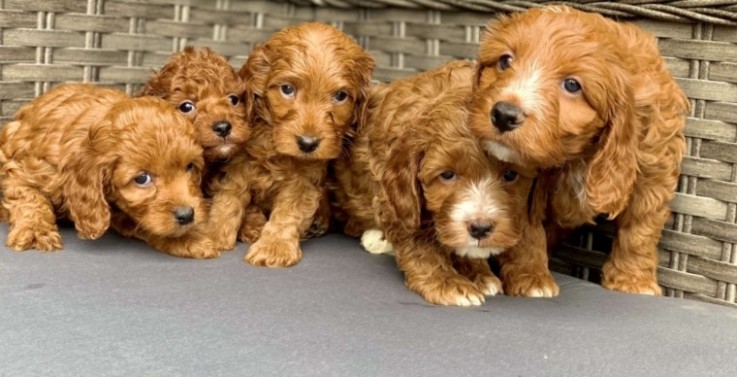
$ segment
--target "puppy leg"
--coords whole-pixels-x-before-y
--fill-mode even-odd
[[[548,257],[546,245],[546,236],[542,224],[522,224],[522,238],[518,245],[507,250],[498,257],[501,267],[501,276],[506,294],[512,296],[541,297],[556,297],[559,293],[559,287],[550,273],[548,267]]]
[[[475,283],[457,272],[454,268],[449,252],[424,241],[394,241],[397,262],[400,268],[404,272],[406,285],[409,289],[418,294],[430,303],[442,305],[467,306],[479,306],[485,301],[484,294]]]
[[[667,187],[675,187],[675,178],[672,186],[636,186],[629,206],[616,220],[618,229],[611,253],[603,268],[603,274],[602,285],[606,288],[618,291],[651,295],[661,295],[662,291],[657,282],[658,253],[657,248],[663,227],[666,222],[670,213],[668,203],[673,196],[672,191]]]
[[[309,239],[322,236],[330,230],[331,222],[331,212],[329,200],[326,192],[323,192],[318,209],[312,221],[307,229],[302,234],[302,239]]]
[[[215,248],[219,251],[229,251],[235,248],[237,239],[239,235],[239,230],[244,220],[245,206],[251,201],[249,194],[241,192],[237,192],[221,191],[213,197],[206,226],[206,232],[208,236],[215,244]]]
[[[461,275],[465,276],[475,284],[479,290],[487,296],[494,296],[503,292],[501,280],[494,275],[490,268],[487,260],[485,259],[464,257],[453,254],[452,257],[454,267]]]
[[[268,221],[265,225],[257,242],[251,245],[245,259],[249,263],[256,266],[275,267],[287,267],[295,265],[301,260],[302,252],[299,246],[301,232],[307,223],[311,222],[319,203],[321,190],[308,182],[304,182],[300,180],[284,182],[275,198],[273,208]]]
[[[5,182],[4,187],[2,205],[8,211],[9,231],[6,242],[6,246],[17,251],[23,251],[33,248],[43,251],[53,251],[61,249],[63,245],[58,229],[52,203],[39,191],[13,180],[12,182]]]
[[[240,228],[238,237],[240,241],[250,244],[255,243],[259,238],[263,228],[267,222],[267,218],[261,209],[256,206],[251,205],[245,208],[244,219]]]
[[[393,254],[394,246],[384,237],[384,232],[378,229],[367,229],[361,236],[361,240],[360,242],[363,248],[370,253],[375,254]]]

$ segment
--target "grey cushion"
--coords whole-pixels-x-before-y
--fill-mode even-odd
[[[562,294],[555,299],[489,298],[484,306],[469,309],[431,306],[405,288],[392,256],[375,256],[362,251],[357,241],[336,234],[303,243],[304,260],[295,268],[276,270],[254,268],[242,261],[246,245],[215,260],[201,261],[181,259],[158,253],[139,241],[125,239],[111,234],[98,241],[79,241],[70,228],[62,230],[66,249],[57,253],[0,251],[0,376],[190,375],[195,376],[233,375],[364,376],[460,376],[473,375],[524,376],[737,376],[737,310],[685,300],[617,294],[574,278],[557,275]],[[7,224],[0,226],[0,238],[6,239]]]

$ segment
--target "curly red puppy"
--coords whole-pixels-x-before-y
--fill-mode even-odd
[[[612,290],[648,294],[661,294],[656,277],[658,240],[669,215],[669,203],[673,197],[679,173],[679,165],[685,148],[683,130],[689,102],[669,73],[659,53],[655,38],[636,26],[617,23],[600,16],[557,5],[516,14],[491,23],[481,45],[472,123],[476,132],[487,142],[487,147],[498,157],[548,169],[540,176],[542,209],[547,212],[546,226],[551,243],[560,231],[591,222],[600,213],[616,221],[618,230],[612,253],[603,270],[603,285]],[[509,294],[534,296],[552,296],[558,291],[547,269],[546,240],[540,225],[529,230],[529,241],[510,251],[508,263],[502,269],[502,279],[512,282],[505,287]]]
[[[166,102],[151,97],[132,99],[121,92],[85,84],[68,84],[53,89],[21,108],[13,121],[4,126],[0,134],[3,161],[0,183],[3,192],[2,205],[7,211],[10,228],[5,245],[16,250],[36,249],[51,251],[62,248],[62,241],[56,223],[57,217],[67,217],[73,221],[79,237],[83,239],[98,239],[110,226],[125,234],[140,237],[159,250],[181,257],[204,258],[217,256],[212,242],[194,232],[194,228],[205,219],[206,209],[199,185],[203,166],[202,149],[196,142],[192,126]]]
[[[233,208],[239,206],[239,202],[233,201],[226,195],[221,195],[216,187],[221,184],[214,182],[223,178],[219,172],[234,156],[245,152],[245,145],[251,136],[251,130],[247,120],[250,116],[250,103],[244,102],[245,83],[224,57],[207,48],[196,49],[188,47],[181,52],[172,55],[162,69],[152,75],[142,94],[156,96],[167,100],[194,123],[198,142],[203,147],[206,164],[206,171],[203,186],[205,192],[211,199],[211,207],[208,232],[221,251],[234,249],[236,240],[230,236],[220,224],[238,216],[239,212]]]
[[[481,305],[485,295],[494,295],[502,290],[501,283],[490,270],[486,258],[499,254],[519,241],[521,223],[528,220],[526,206],[534,170],[519,171],[513,164],[503,162],[489,156],[467,126],[468,106],[475,66],[472,62],[452,62],[440,68],[375,89],[369,98],[366,122],[362,123],[348,155],[335,163],[336,186],[334,190],[336,214],[345,224],[344,231],[351,236],[363,236],[364,248],[373,245],[367,238],[379,236],[383,233],[394,248],[398,265],[404,273],[406,285],[431,303],[447,305]]]
[[[325,199],[325,180],[328,162],[342,153],[344,135],[359,121],[359,109],[366,96],[374,66],[373,60],[353,39],[327,24],[308,23],[280,30],[265,43],[255,47],[241,71],[254,102],[254,136],[247,146],[248,157],[237,164],[229,165],[227,173],[231,182],[249,181],[251,197],[241,195],[244,204],[253,199],[252,205],[243,212],[245,230],[260,230],[259,240],[252,244],[246,257],[249,263],[260,266],[281,267],[294,265],[301,260],[300,238],[313,222],[319,203]],[[233,191],[231,186],[222,189]]]

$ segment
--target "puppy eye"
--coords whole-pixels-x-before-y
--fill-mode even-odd
[[[282,85],[281,85],[280,89],[283,95],[287,97],[291,97],[294,95],[295,89],[292,85],[286,84]]]
[[[333,95],[333,99],[337,102],[339,103],[345,101],[348,96],[347,92],[343,91],[338,91]]]
[[[504,172],[502,176],[505,181],[510,182],[514,181],[518,176],[518,173],[514,171],[510,170],[508,170]]]
[[[497,67],[499,71],[503,71],[507,70],[510,66],[514,58],[510,55],[506,54],[501,56],[498,62]]]
[[[134,181],[137,185],[142,186],[147,186],[152,182],[152,178],[150,174],[148,173],[141,173],[134,178]]]
[[[563,80],[562,85],[563,89],[568,92],[572,94],[575,94],[580,92],[582,88],[581,87],[580,83],[576,80],[571,78],[566,78],[568,79]]]
[[[191,172],[195,170],[195,164],[191,162],[186,166],[186,170],[189,172]]]
[[[229,95],[228,99],[233,106],[237,105],[240,101],[238,96],[234,95]]]
[[[456,178],[456,174],[455,172],[450,170],[445,170],[447,171],[444,171],[439,175],[442,180],[447,181],[451,181],[455,179]]]
[[[179,109],[181,112],[186,114],[191,112],[195,109],[195,105],[190,101],[184,101],[179,105]]]

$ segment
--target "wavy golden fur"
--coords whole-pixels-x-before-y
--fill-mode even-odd
[[[224,57],[207,48],[196,49],[188,47],[182,51],[171,56],[162,69],[153,74],[142,94],[156,96],[166,100],[192,121],[195,127],[198,142],[204,149],[206,168],[203,186],[205,194],[210,198],[211,208],[206,231],[216,244],[216,249],[222,251],[232,250],[235,246],[236,240],[227,233],[221,225],[237,215],[232,213],[232,207],[237,203],[226,195],[222,196],[218,189],[224,182],[216,182],[225,179],[221,171],[235,156],[244,154],[246,144],[251,137],[252,132],[249,122],[252,111],[252,102],[245,98],[245,82]]]
[[[335,163],[336,182],[333,191],[337,217],[345,223],[344,231],[351,236],[362,236],[365,242],[367,232],[382,231],[395,250],[398,265],[404,273],[406,285],[431,303],[449,305],[480,305],[486,295],[494,295],[502,290],[501,283],[490,270],[486,259],[516,244],[520,239],[521,223],[527,221],[526,203],[535,169],[522,171],[512,163],[506,163],[489,156],[467,126],[468,102],[471,93],[475,64],[470,62],[452,62],[440,68],[378,87],[372,92],[367,105],[367,119],[361,126],[348,155]]]
[[[373,59],[354,41],[340,31],[328,25],[316,23],[307,23],[283,29],[276,33],[265,43],[255,47],[240,72],[254,106],[253,122],[254,134],[246,149],[247,155],[237,158],[225,167],[226,177],[216,188],[222,192],[228,192],[227,200],[231,203],[227,221],[220,224],[223,234],[234,241],[237,235],[241,240],[252,243],[245,259],[254,266],[284,267],[296,264],[301,260],[300,238],[312,223],[320,202],[325,200],[324,184],[328,161],[337,157],[342,151],[343,137],[359,119],[359,109],[366,96],[374,66]]]
[[[656,278],[657,246],[661,231],[669,215],[669,203],[673,197],[679,173],[679,165],[685,149],[683,130],[689,102],[664,65],[653,36],[633,25],[616,23],[601,16],[561,6],[555,6],[514,14],[491,23],[481,45],[473,109],[473,128],[487,143],[487,148],[499,157],[546,169],[540,178],[541,192],[539,208],[547,213],[546,226],[551,243],[561,231],[591,222],[599,213],[615,219],[618,229],[612,253],[603,270],[603,286],[614,290],[648,294],[661,294]],[[530,230],[530,243],[510,253],[509,266],[502,269],[502,279],[524,275],[527,281],[509,288],[508,293],[522,295],[554,295],[558,291],[548,272],[544,234],[539,228]]]
[[[203,167],[202,148],[197,144],[192,125],[166,102],[150,97],[132,99],[118,91],[85,84],[67,84],[53,89],[21,108],[12,122],[5,125],[0,133],[3,164],[0,184],[3,194],[2,204],[9,216],[10,230],[5,245],[16,250],[36,249],[50,251],[62,248],[62,241],[56,225],[57,217],[72,219],[80,239],[98,239],[111,227],[126,235],[140,237],[157,249],[177,256],[198,258],[215,257],[213,243],[194,230],[206,218],[206,208],[199,186]]]

